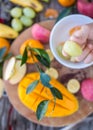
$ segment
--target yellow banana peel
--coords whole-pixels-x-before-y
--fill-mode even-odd
[[[36,12],[39,12],[43,10],[43,5],[37,0],[8,0],[11,2],[18,5],[25,7],[29,7],[33,8]]]
[[[17,32],[12,28],[11,27],[4,24],[0,23],[0,37],[4,38],[13,39],[17,37],[18,36],[18,32]]]

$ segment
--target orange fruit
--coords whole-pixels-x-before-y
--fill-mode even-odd
[[[8,54],[10,47],[10,43],[8,42],[9,41],[3,38],[0,38],[0,49],[6,47],[6,50],[5,55]]]
[[[44,49],[44,47],[40,41],[32,39],[28,39],[30,40],[27,40],[21,45],[20,50],[20,54],[22,55],[26,47],[28,46],[32,48],[37,48]],[[38,62],[38,61],[34,55],[32,58],[30,51],[28,51],[28,56],[27,63],[33,63]]]
[[[77,1],[75,0],[58,0],[59,4],[65,7],[68,7],[72,5]]]
[[[58,12],[56,9],[48,8],[45,13],[45,17],[48,18],[57,18],[59,13]]]
[[[70,37],[75,31],[77,31],[81,29],[81,27],[80,26],[76,26],[72,28],[71,28],[69,32]]]

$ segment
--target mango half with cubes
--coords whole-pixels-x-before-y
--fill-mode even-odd
[[[32,92],[28,94],[26,94],[26,90],[27,88],[33,81],[38,80],[39,80],[40,76],[41,75],[37,72],[32,72],[34,73],[30,73],[25,76],[21,81],[18,86],[18,92],[19,98],[24,105],[31,110],[35,112],[36,112],[37,108],[37,107],[41,101],[46,100],[51,100],[49,104],[48,103],[48,108],[46,113],[45,116],[50,117],[58,117],[67,116],[72,114],[77,111],[79,106],[78,101],[75,96],[68,91],[64,86],[64,85],[60,83],[55,79],[51,78],[50,83],[50,84],[56,88],[62,93],[63,97],[63,99],[56,99],[56,103],[54,111],[53,110],[54,104],[53,100],[53,96],[48,88],[44,87],[40,82],[38,84]]]

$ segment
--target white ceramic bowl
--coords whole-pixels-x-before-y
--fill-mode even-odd
[[[65,41],[69,38],[69,30],[73,27],[79,25],[81,25],[93,22],[92,18],[89,17],[84,15],[78,14],[74,14],[67,16],[63,18],[58,22],[55,24],[51,32],[50,39],[50,48],[54,56],[58,62],[65,66],[69,68],[76,69],[80,69],[88,67],[92,65],[93,63],[93,62],[92,62],[88,64],[86,64],[82,62],[76,63],[66,60],[62,59],[63,58],[59,56],[57,52],[56,48],[58,45],[59,44]]]

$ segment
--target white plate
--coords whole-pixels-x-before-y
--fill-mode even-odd
[[[92,18],[90,18],[90,17],[79,14],[72,14],[74,15],[70,15],[65,17],[58,22],[56,23],[51,32],[50,39],[50,47],[53,54],[57,61],[63,65],[69,68],[76,69],[80,69],[88,67],[92,65],[93,63],[93,62],[88,64],[86,64],[82,62],[76,63],[62,59],[63,58],[59,56],[57,52],[56,48],[58,45],[59,44],[65,41],[69,38],[69,30],[73,27],[75,26],[87,24],[93,22]]]

